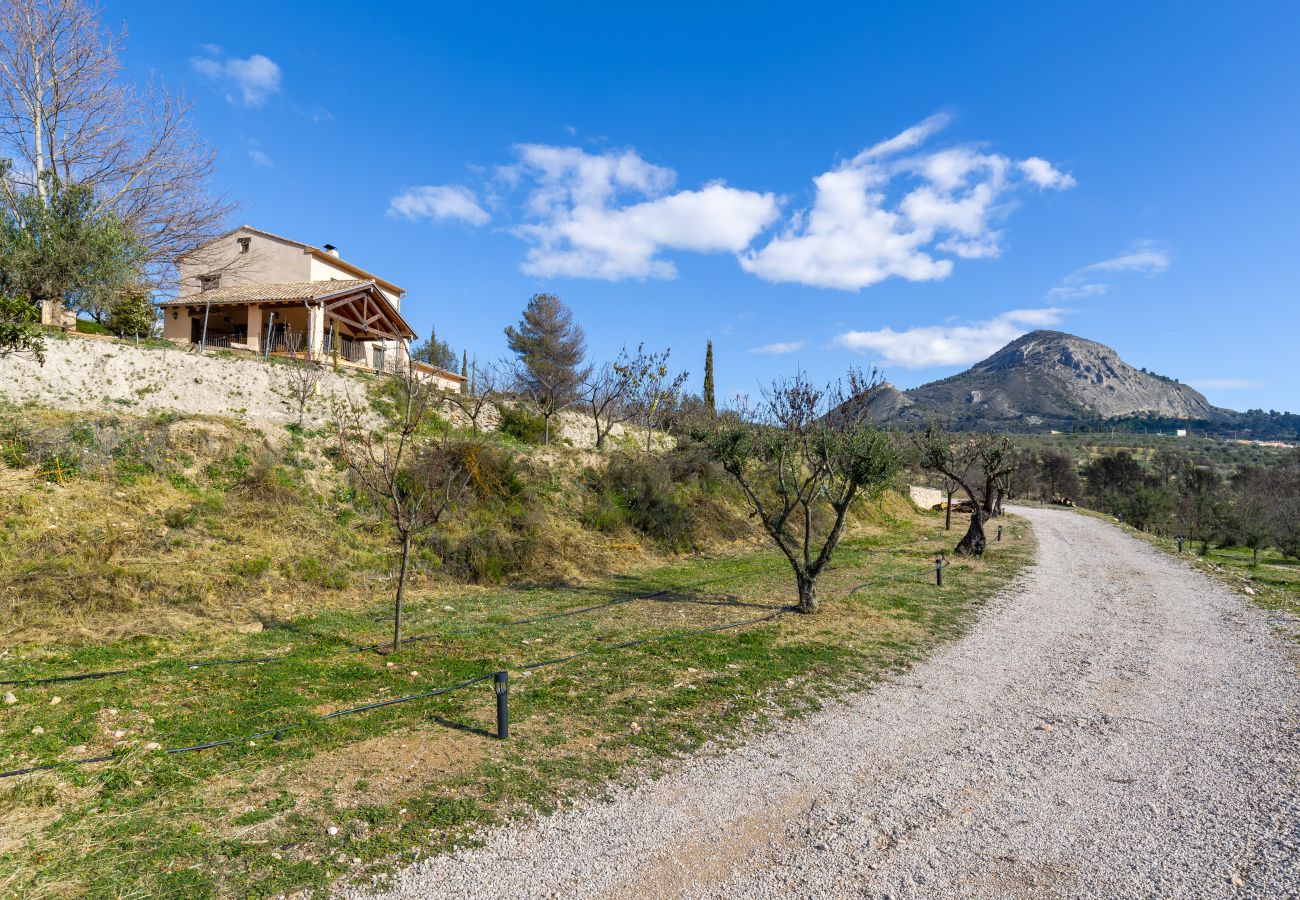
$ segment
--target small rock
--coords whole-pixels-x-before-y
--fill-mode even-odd
[[[418,671],[413,671],[411,672],[410,673],[411,677],[416,677],[420,676]]]
[[[17,697],[11,692],[6,692],[3,698],[3,702],[7,705],[12,705],[18,703]]]
[[[328,835],[333,836],[337,836],[339,829],[334,826],[330,826],[327,830]]]
[[[451,612],[454,611],[453,607],[449,605],[445,605],[442,607],[443,611]]]
[[[396,663],[390,661],[385,663],[386,667],[387,668],[394,668],[396,665]]]
[[[157,742],[148,742],[144,747],[145,750],[157,750],[161,749],[161,745]]]
[[[1245,883],[1243,879],[1239,875],[1235,874],[1230,878],[1230,883],[1235,887],[1242,887]]]
[[[113,732],[113,737],[116,739],[120,739],[124,737],[126,733],[124,730],[117,730]]]
[[[1042,723],[1036,727],[1036,729],[1045,732],[1050,732],[1054,730],[1054,726],[1049,723]]]
[[[62,698],[59,696],[53,696],[50,701],[50,705],[57,705],[62,702]]]
[[[43,735],[45,732],[44,728],[40,726],[36,726],[32,728],[31,733],[34,735]]]
[[[263,630],[263,626],[261,622],[253,622],[237,626],[237,632],[241,634],[252,634],[259,633]]]
[[[1247,595],[1252,596],[1256,594],[1255,590],[1248,586],[1244,587],[1244,591]]]

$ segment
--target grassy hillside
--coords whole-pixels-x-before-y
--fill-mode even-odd
[[[0,770],[109,755],[111,760],[0,780],[0,896],[260,897],[367,874],[463,840],[479,825],[537,809],[716,739],[726,740],[896,671],[962,631],[983,601],[1029,560],[1033,542],[1018,521],[985,560],[954,563],[941,590],[933,585],[934,549],[952,545],[939,520],[893,493],[857,511],[847,543],[823,579],[824,612],[809,618],[781,612],[794,595],[788,565],[757,539],[726,483],[706,460],[687,452],[629,454],[526,447],[501,438],[484,449],[474,496],[442,537],[421,547],[408,620],[409,643],[395,656],[358,648],[384,641],[389,629],[391,542],[347,489],[321,436],[285,430],[267,434],[219,419],[80,415],[12,408],[0,418],[5,463],[0,540],[0,676],[16,702],[0,705]],[[495,741],[490,683],[323,721],[320,716],[372,702],[422,694],[500,669],[512,671],[512,740]],[[38,679],[118,669],[108,678],[49,683]],[[215,741],[230,742],[198,753],[166,754],[164,750]],[[578,656],[534,671],[527,663]],[[191,668],[194,662],[258,661]]]

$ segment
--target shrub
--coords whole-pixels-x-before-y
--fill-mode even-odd
[[[545,437],[546,423],[544,418],[522,405],[503,405],[500,410],[500,420],[499,429],[502,434],[526,444],[541,444]]]
[[[689,506],[684,502],[672,461],[673,454],[664,457],[641,454],[624,454],[613,457],[598,484],[598,499],[584,519],[607,530],[616,519],[615,510],[621,510],[625,522],[670,549],[683,550],[690,548],[693,519]]]
[[[452,576],[482,583],[495,583],[533,568],[541,539],[540,530],[545,524],[539,511],[518,507],[513,514],[479,509],[469,516],[462,531],[455,538],[436,532],[431,538],[431,546],[441,561],[443,569]]]
[[[262,460],[251,468],[232,490],[256,502],[282,507],[297,503],[301,500],[301,489],[293,473],[283,467],[266,460]]]
[[[471,474],[470,481],[477,499],[484,502],[501,501],[511,502],[520,500],[526,491],[516,456],[506,448],[471,444],[464,444],[457,448],[463,470]]]

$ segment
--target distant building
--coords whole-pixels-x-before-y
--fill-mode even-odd
[[[1180,438],[1187,437],[1188,433],[1187,429],[1175,429],[1175,436]]]
[[[381,371],[392,370],[416,336],[400,312],[404,289],[343,259],[331,244],[320,248],[244,225],[179,258],[180,295],[162,304],[164,337],[180,344],[270,353],[305,353],[313,360],[337,359],[342,363]],[[459,390],[464,380],[459,374],[421,364],[417,368],[446,389]]]

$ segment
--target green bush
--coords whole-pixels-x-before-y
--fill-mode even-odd
[[[481,583],[498,583],[510,577],[532,569],[540,543],[540,529],[544,527],[543,517],[536,511],[524,508],[509,516],[480,509],[462,523],[463,529],[454,539],[436,531],[429,542],[441,561],[443,570],[454,577]]]
[[[686,496],[688,485],[681,480],[681,467],[673,454],[658,456],[646,454],[621,454],[612,458],[597,482],[597,497],[584,519],[591,526],[610,531],[620,519],[673,551],[689,549],[692,544],[693,517]]]
[[[545,438],[545,419],[522,405],[501,406],[499,430],[502,434],[526,444],[541,444]]]

